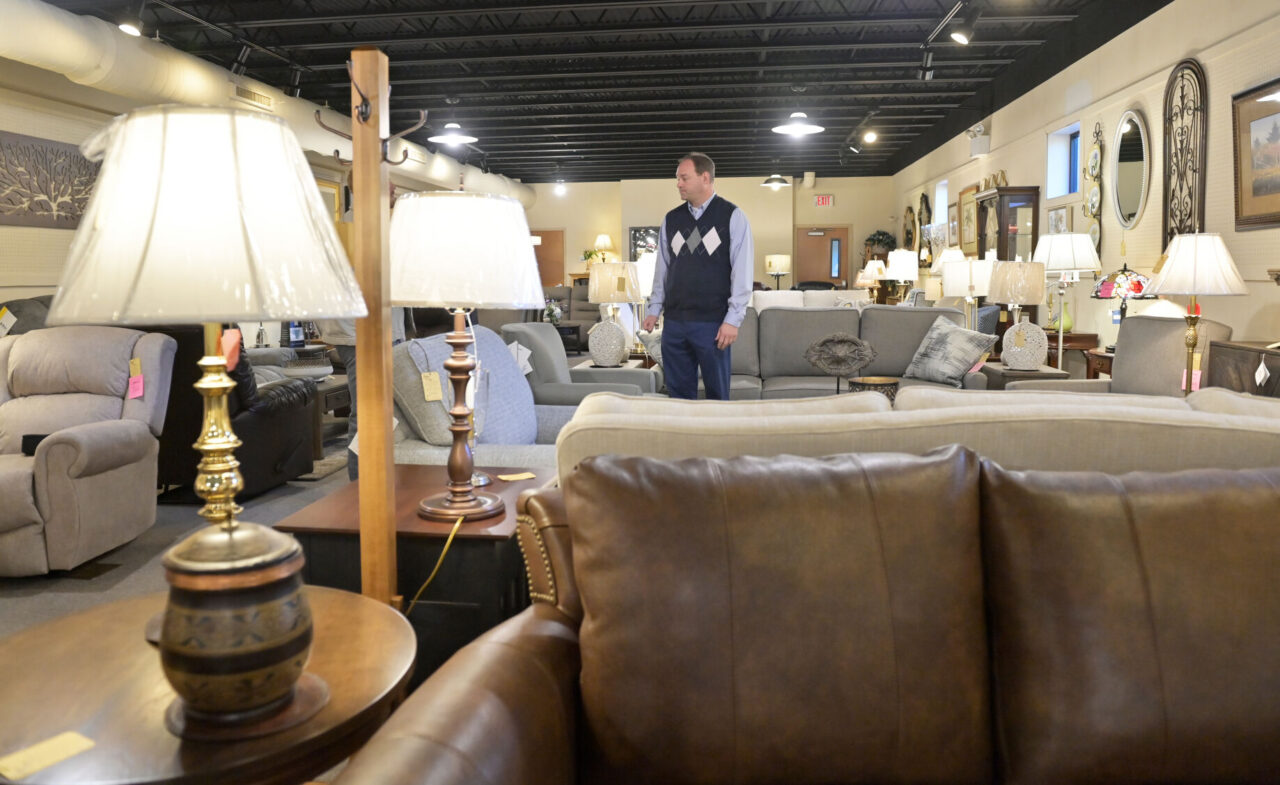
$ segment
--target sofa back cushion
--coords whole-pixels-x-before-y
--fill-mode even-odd
[[[748,307],[743,321],[739,328],[738,338],[732,346],[730,355],[731,363],[731,373],[737,375],[760,376],[759,333],[759,320],[758,313],[752,308]]]
[[[1113,361],[1111,390],[1118,393],[1154,395],[1179,395],[1182,389],[1186,366],[1185,320],[1157,316],[1135,315],[1122,321],[1117,337],[1115,357]],[[1210,341],[1226,341],[1231,337],[1232,329],[1227,325],[1209,320],[1201,320],[1198,327],[1198,352],[1202,354],[1200,368],[1208,369],[1208,353]]]
[[[964,324],[964,313],[954,309],[922,308],[902,306],[871,305],[862,309],[861,314],[859,337],[872,345],[877,354],[877,358],[860,372],[865,376],[903,376],[921,343],[938,316],[943,315],[959,326]]]
[[[859,311],[853,308],[771,308],[760,314],[759,340],[761,376],[765,379],[782,376],[826,376],[805,359],[805,352],[815,341],[836,333],[844,333],[856,336],[859,331]]]
[[[803,292],[796,290],[759,290],[752,293],[749,305],[759,313],[770,308],[781,307],[799,308],[805,305]]]
[[[584,616],[580,637],[585,750],[582,783],[723,783],[988,782],[991,773],[988,665],[979,557],[976,456],[952,446],[920,458],[897,455],[700,459],[666,462],[645,458],[597,457],[563,476],[576,580]]]
[[[1079,410],[1117,406],[1188,411],[1194,408],[1184,399],[1165,396],[1132,395],[1074,392],[1054,390],[966,390],[914,385],[899,388],[893,406],[895,410],[904,411],[967,407],[1032,407],[1055,406]],[[1280,401],[1275,405],[1280,415]]]
[[[589,301],[589,286],[585,284],[576,284],[569,287],[570,293],[570,310],[566,317],[575,320],[595,321],[599,319],[599,306]]]
[[[1280,399],[1261,395],[1253,395],[1217,387],[1211,387],[1191,392],[1184,400],[1193,410],[1221,414],[1253,416],[1280,419]]]
[[[1275,782],[1280,757],[1280,595],[1275,584],[1280,557],[1280,468],[1131,474],[1010,472],[984,461],[982,492],[984,554],[992,632],[997,726],[1007,783],[1085,782],[1236,783]]]

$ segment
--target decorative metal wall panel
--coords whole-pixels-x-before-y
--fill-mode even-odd
[[[76,229],[85,208],[100,166],[81,155],[77,146],[8,132],[0,132],[0,225]]]
[[[1174,235],[1205,231],[1205,170],[1207,151],[1208,109],[1207,84],[1203,67],[1194,59],[1185,59],[1174,67],[1166,87],[1163,112],[1164,128],[1163,226],[1162,249]]]

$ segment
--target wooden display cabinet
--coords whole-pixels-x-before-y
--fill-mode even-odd
[[[994,248],[998,259],[1004,261],[1031,261],[1039,232],[1039,186],[998,186],[976,194],[978,226],[978,258],[985,257],[986,250]]]

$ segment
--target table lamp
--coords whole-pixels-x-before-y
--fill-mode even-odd
[[[1057,367],[1061,369],[1063,360],[1063,334],[1071,329],[1070,317],[1066,310],[1065,298],[1068,287],[1079,280],[1079,273],[1083,271],[1094,272],[1100,270],[1100,264],[1093,240],[1088,234],[1079,233],[1042,235],[1033,253],[1033,261],[1044,265],[1046,276],[1059,278],[1056,290],[1059,305],[1056,319],[1050,321],[1050,326],[1056,328],[1058,334]]]
[[[775,289],[780,291],[780,278],[791,273],[791,256],[784,254],[771,254],[765,256],[765,265],[766,273],[775,279]]]
[[[396,305],[418,307],[443,307],[451,310],[455,325],[444,341],[454,350],[446,362],[454,400],[449,411],[453,443],[448,461],[448,489],[419,501],[418,516],[431,520],[447,521],[484,519],[502,513],[506,507],[498,495],[477,491],[473,482],[474,456],[469,442],[471,409],[466,402],[466,389],[477,361],[466,350],[472,341],[466,329],[466,313],[469,308],[541,308],[545,304],[523,207],[517,200],[503,196],[455,191],[412,192],[399,197],[390,224],[390,299]]]
[[[946,248],[935,256],[929,269],[926,285],[926,298],[935,301],[944,297],[942,282],[944,268],[946,264],[964,260],[964,253],[958,248]]]
[[[898,300],[905,300],[910,284],[918,280],[919,270],[918,261],[914,252],[904,249],[898,249],[888,253],[888,263],[885,278],[898,281]]]
[[[1127,304],[1130,299],[1154,299],[1155,296],[1147,292],[1150,281],[1148,277],[1138,272],[1129,270],[1126,262],[1120,270],[1112,272],[1098,280],[1095,284],[1091,295],[1093,299],[1109,300],[1118,297],[1121,301],[1119,311],[1120,322],[1122,323],[1127,314]],[[1107,351],[1114,351],[1114,345],[1107,347]]]
[[[1034,262],[1015,262],[997,261],[993,264],[987,298],[994,302],[1009,305],[1012,323],[1002,338],[1001,360],[1007,368],[1014,370],[1038,370],[1047,357],[1047,340],[1044,330],[1034,323],[1020,320],[1022,306],[1041,302],[1045,294],[1045,280],[1044,265]]]
[[[203,424],[195,449],[202,453],[194,490],[206,503],[199,513],[211,523],[169,549],[163,561],[171,590],[158,641],[164,673],[178,695],[166,712],[166,726],[178,736],[206,740],[242,738],[279,731],[312,717],[327,701],[328,689],[315,675],[302,673],[311,644],[311,618],[301,584],[302,551],[294,538],[267,527],[237,520],[235,496],[244,485],[233,450],[241,444],[231,428],[226,395],[237,386],[229,377],[220,343],[222,322],[362,317],[368,314],[351,268],[295,135],[281,118],[250,110],[168,105],[138,109],[116,119],[82,145],[83,153],[104,162],[48,315],[48,324],[134,325],[204,323],[203,377],[194,385],[204,398]]]
[[[599,252],[598,257],[600,261],[607,261],[607,252],[612,251],[614,247],[613,242],[609,234],[602,233],[597,235],[594,241],[593,248]]]
[[[621,303],[633,304],[641,301],[637,264],[628,262],[604,262],[592,266],[590,272],[588,300],[593,303],[609,305],[609,318],[594,325],[589,332],[588,347],[595,365],[602,367],[617,367],[626,359],[628,352],[626,332],[617,321],[617,305]]]
[[[966,327],[972,331],[976,318],[977,298],[988,296],[993,262],[989,260],[963,257],[948,262],[943,266],[943,296],[948,297],[963,297],[965,303]]]
[[[865,288],[870,290],[870,301],[875,303],[880,282],[886,278],[886,268],[883,260],[873,259],[868,260],[864,268],[860,271],[854,284],[855,288]]]
[[[1190,301],[1185,317],[1187,324],[1185,343],[1187,350],[1187,365],[1184,383],[1184,395],[1189,394],[1193,386],[1194,355],[1198,340],[1197,329],[1200,313],[1197,296],[1246,295],[1248,291],[1221,236],[1215,233],[1194,234],[1176,235],[1171,241],[1166,251],[1166,261],[1147,289],[1148,294],[1173,295],[1190,295]]]

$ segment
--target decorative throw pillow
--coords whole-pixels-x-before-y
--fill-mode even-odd
[[[971,331],[958,326],[944,316],[939,316],[929,329],[904,373],[904,377],[961,387],[965,375],[984,353],[990,350],[996,340],[996,336]]]
[[[662,334],[662,330],[656,330],[649,332],[645,332],[641,331],[637,333],[640,340],[648,353],[660,368],[662,364],[662,347],[661,343]]]

